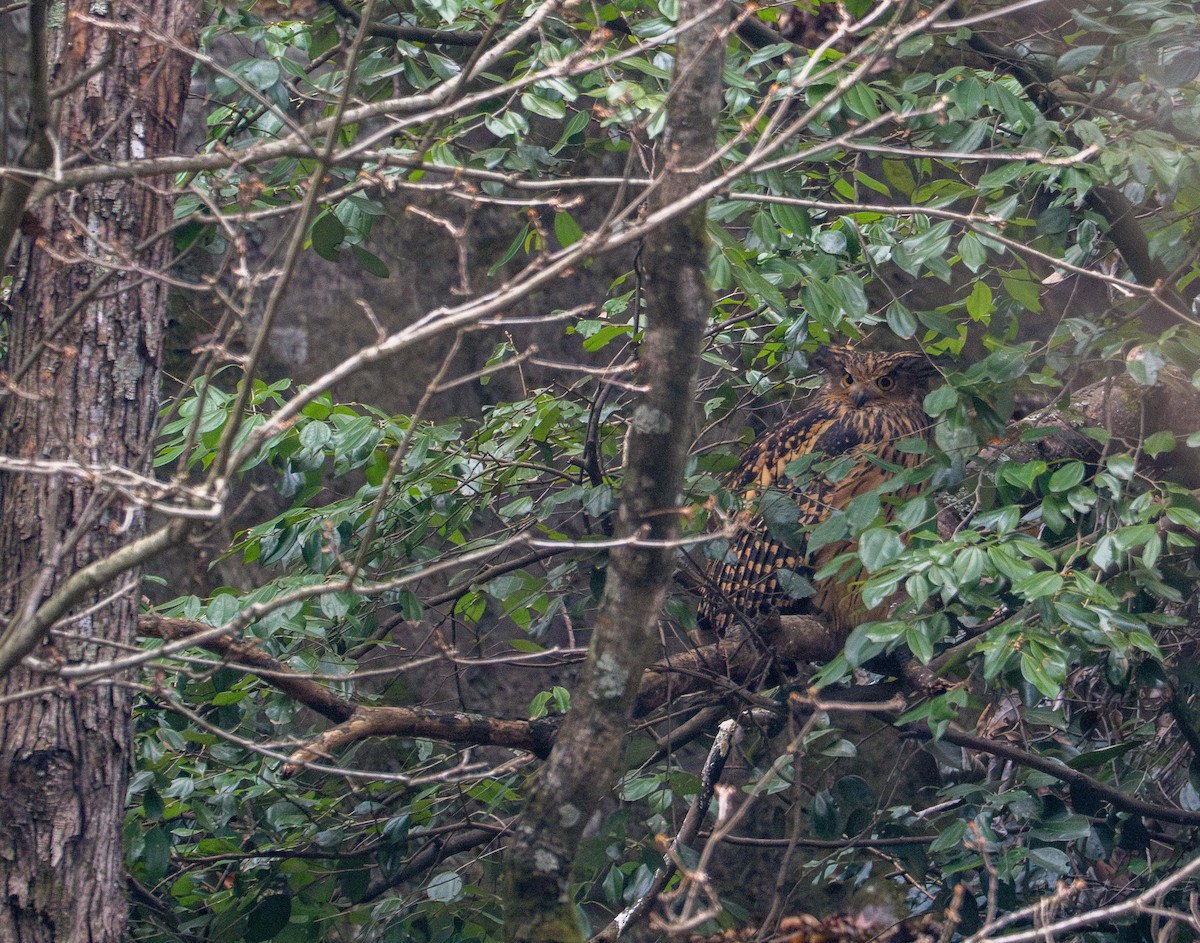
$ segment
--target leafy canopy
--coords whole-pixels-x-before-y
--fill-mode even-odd
[[[896,599],[892,617],[860,626],[815,677],[825,687],[898,676],[903,662],[934,668],[943,681],[913,692],[894,724],[917,738],[893,742],[909,760],[923,743],[937,775],[919,790],[857,773],[872,746],[836,712],[816,714],[800,741],[803,781],[770,737],[746,735],[750,782],[791,811],[781,832],[826,842],[797,849],[780,886],[804,902],[809,884],[886,882],[910,910],[954,908],[965,934],[994,906],[1016,911],[1075,875],[1089,880],[1080,907],[1106,902],[1128,879],[1145,886],[1179,866],[1171,847],[1200,822],[1192,666],[1199,505],[1188,474],[1200,434],[1147,412],[1129,435],[1082,422],[1075,453],[1036,451],[1058,430],[1012,418],[1107,376],[1134,399],[1176,371],[1188,387],[1200,362],[1191,301],[1195,294],[1200,19],[1187,3],[1054,6],[1052,31],[974,5],[949,18],[932,4],[848,4],[844,30],[828,3],[740,9],[722,80],[724,109],[708,198],[709,280],[719,296],[704,357],[703,422],[687,488],[692,560],[723,553],[722,541],[700,539],[733,504],[720,483],[746,441],[812,381],[807,355],[827,341],[919,345],[946,367],[924,406],[936,425],[917,477],[931,488],[899,506],[889,493],[865,495],[807,536],[810,547],[854,536],[857,548],[834,563],[857,573],[868,605]],[[269,484],[278,510],[243,527],[223,551],[251,567],[258,583],[163,601],[159,614],[237,629],[263,653],[354,706],[415,706],[432,655],[536,672],[532,698],[495,714],[534,720],[570,710],[567,664],[577,659],[603,583],[624,431],[637,401],[622,372],[598,382],[596,368],[633,362],[644,324],[638,272],[626,250],[655,231],[639,210],[663,151],[677,11],[672,1],[567,6],[484,0],[420,0],[407,7],[379,3],[368,29],[357,4],[321,5],[310,18],[223,6],[201,36],[202,51],[242,49],[247,57],[204,68],[207,155],[239,155],[180,177],[176,243],[228,275],[249,236],[296,215],[311,186],[321,191],[304,233],[309,251],[369,280],[390,274],[372,229],[409,200],[446,221],[487,213],[488,231],[469,230],[475,296],[419,298],[425,316],[376,344],[382,355],[496,317],[564,272],[607,265],[609,296],[570,299],[537,329],[587,371],[538,367],[524,345],[502,332],[477,384],[528,367],[531,384],[472,413],[453,417],[423,402],[398,415],[281,378],[263,379],[199,359],[163,418],[159,473],[197,479],[237,450],[236,482]],[[475,751],[421,729],[351,743],[290,776],[283,762],[329,726],[268,673],[246,672],[199,647],[151,668],[137,716],[138,752],[126,833],[131,875],[166,907],[136,909],[136,940],[500,940],[494,849],[535,768],[527,752]],[[672,833],[701,784],[689,750],[664,751],[644,729],[633,734],[620,793],[595,823],[576,859],[578,901],[595,929],[645,891],[663,860],[653,836]],[[724,926],[769,906],[732,882],[719,888]],[[786,693],[809,680],[788,670],[752,682],[786,722]],[[694,625],[694,596],[681,586],[667,605],[673,645]],[[1147,921],[1094,929],[1096,939],[1148,938]],[[884,855],[844,839],[910,839]],[[723,703],[720,689],[683,707]]]

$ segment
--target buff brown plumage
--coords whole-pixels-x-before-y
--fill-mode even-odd
[[[876,613],[864,613],[858,593],[835,577],[817,582],[815,595],[801,604],[779,586],[778,570],[813,573],[854,545],[849,541],[834,541],[807,555],[804,534],[859,496],[882,486],[900,470],[915,467],[920,455],[896,447],[904,439],[927,439],[929,422],[921,403],[935,369],[923,354],[860,351],[833,346],[814,354],[813,364],[825,372],[824,383],[796,414],[782,421],[752,444],[726,480],[726,487],[741,498],[744,509],[738,532],[724,556],[710,565],[699,617],[701,624],[723,633],[734,621],[752,622],[768,612],[814,611],[825,616],[836,630],[845,631]],[[768,491],[779,492],[794,504],[800,537],[789,546],[772,534],[756,507]],[[797,485],[785,473],[790,464],[808,455],[830,459],[848,458],[850,463],[836,462],[837,470],[815,470]],[[910,496],[915,489],[908,487],[895,492],[900,498]]]

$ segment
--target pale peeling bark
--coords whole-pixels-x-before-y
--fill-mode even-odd
[[[8,384],[0,394],[0,453],[30,459],[59,459],[145,470],[149,464],[157,405],[157,371],[166,313],[166,286],[152,275],[169,264],[172,238],[149,239],[170,227],[169,181],[154,180],[131,184],[114,181],[27,207],[28,232],[16,245],[10,319],[11,345],[2,368]],[[124,938],[126,916],[122,822],[132,743],[130,693],[106,684],[20,696],[46,684],[46,678],[18,665],[0,685],[0,758],[0,939],[8,943],[116,943]],[[105,30],[90,19],[186,38],[194,24],[200,0],[146,0],[100,4],[68,0],[63,25],[49,33],[52,87],[69,88],[50,131],[61,159],[116,165],[173,150],[191,61],[134,31]],[[73,574],[127,544],[144,531],[140,513],[78,478],[0,474],[0,609],[6,629],[21,623]],[[46,661],[83,662],[113,655],[112,643],[133,644],[138,596],[135,572],[121,586],[105,585],[85,593],[67,637],[44,640],[31,653]]]
[[[642,672],[653,656],[658,636],[657,626],[678,551],[670,545],[626,544],[614,549],[586,666],[573,694],[572,708],[513,835],[506,862],[505,919],[507,939],[524,943],[583,939],[569,891],[570,871],[579,839],[590,815],[610,793],[622,769],[620,756]],[[640,381],[647,391],[635,408],[628,436],[617,536],[669,543],[679,533],[685,463],[692,436],[696,377],[703,333],[714,301],[704,279],[707,261],[704,205],[670,221],[648,238],[643,252],[647,326],[640,358]],[[680,23],[703,17],[680,38],[665,138],[666,170],[650,210],[663,208],[693,191],[704,175],[700,167],[713,154],[721,97],[721,77],[728,22],[722,7],[707,0],[682,0],[679,13]]]

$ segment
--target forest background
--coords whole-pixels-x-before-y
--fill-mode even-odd
[[[388,0],[239,4],[27,1],[0,4],[4,161],[0,185],[0,807],[0,939],[19,941],[394,941],[724,938],[1024,940],[1077,934],[1102,943],[1169,942],[1199,932],[1192,851],[1200,818],[1200,728],[1196,712],[1200,184],[1200,14],[1189,2],[924,1],[746,4],[709,0]],[[782,619],[717,641],[696,632],[696,599],[739,520],[721,480],[747,444],[818,384],[808,357],[829,343],[925,351],[941,371],[923,405],[934,424],[907,502],[881,488],[802,535],[782,505],[761,508],[776,535],[812,548],[854,537],[844,570],[891,615],[837,638],[817,618]],[[790,580],[799,599],[827,572]]]

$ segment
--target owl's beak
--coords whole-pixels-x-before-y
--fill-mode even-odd
[[[860,408],[873,398],[873,394],[871,390],[862,386],[856,386],[851,390],[850,397],[851,401],[856,408]]]

